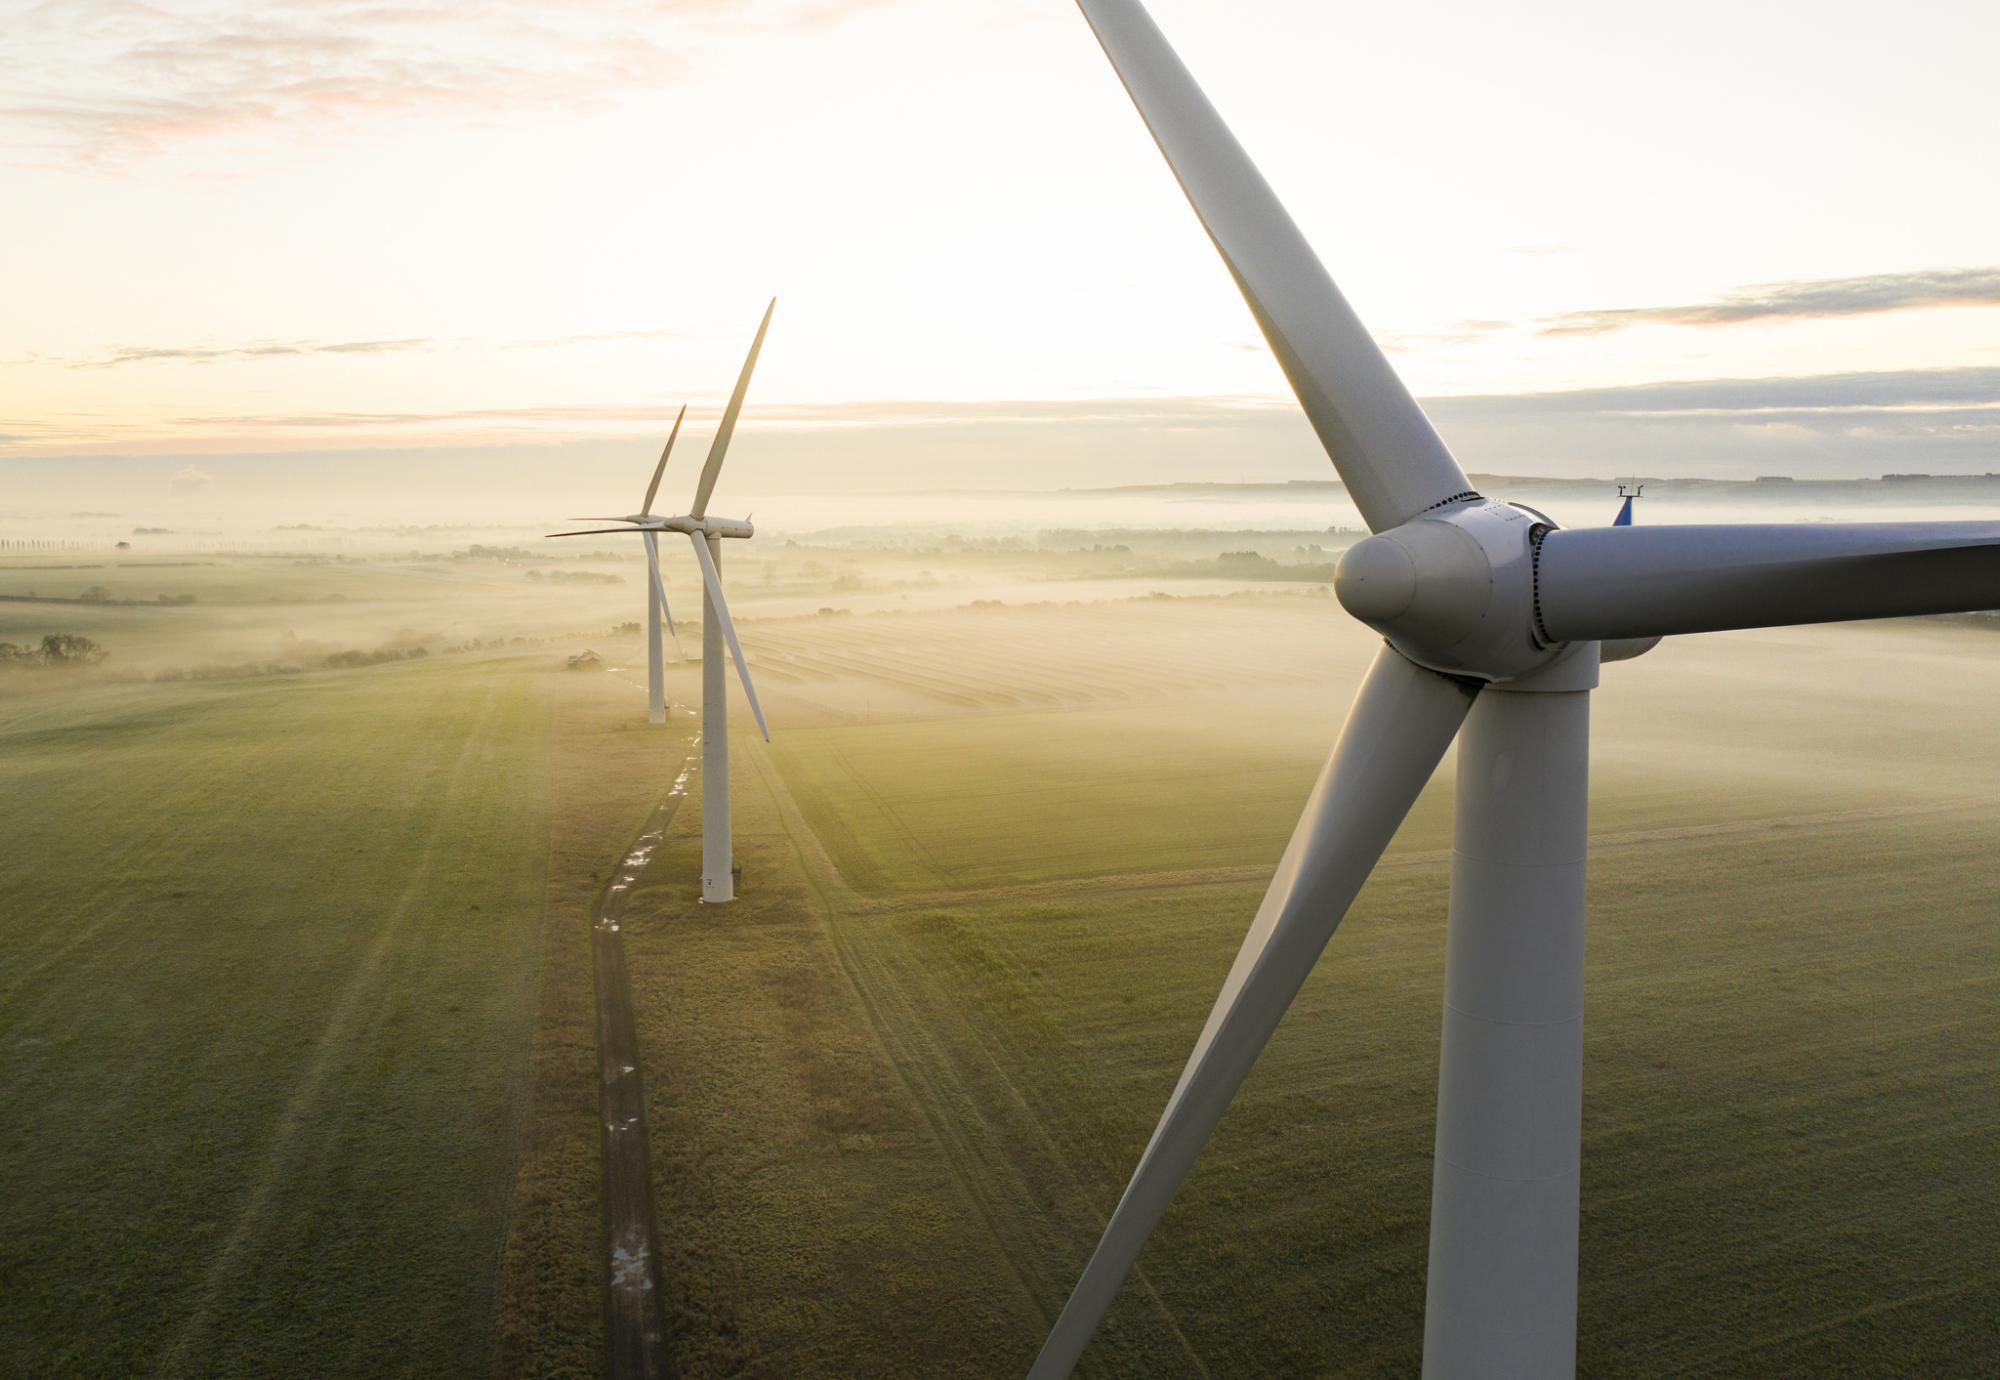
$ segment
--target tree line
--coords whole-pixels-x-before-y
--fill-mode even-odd
[[[39,644],[18,644],[0,641],[0,668],[16,669],[29,668],[77,668],[98,665],[108,658],[109,653],[88,637],[64,632],[45,635]]]

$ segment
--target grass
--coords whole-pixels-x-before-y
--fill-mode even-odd
[[[1594,886],[1589,985],[1582,1362],[1585,1374],[1872,1374],[1921,1356],[1931,1372],[1991,1351],[1973,1346],[2000,1281],[1982,1241],[1999,1199],[1987,1173],[2000,1131],[1991,1093],[1992,915],[2000,887],[1985,859],[1991,826],[1967,816],[1828,830],[1788,843],[1777,869],[1762,838],[1706,845],[1699,874],[1708,903],[1691,913],[1667,902],[1689,874],[1687,847],[1627,849]],[[1191,1369],[1167,1318],[1210,1373],[1405,1373],[1415,1368],[1420,1334],[1442,939],[1443,878],[1417,871],[1379,878],[1315,975],[1166,1222],[1092,1357],[1101,1374],[1158,1374]],[[870,936],[905,985],[936,988],[925,1017],[943,1028],[1005,1033],[960,1060],[1000,1067],[1021,1111],[993,1121],[1006,1161],[1038,1197],[1063,1189],[1085,1202],[1067,1264],[1078,1268],[1150,1129],[1236,940],[1222,916],[1247,914],[1258,887],[1137,892],[1080,905],[994,904],[967,913],[921,912]],[[1855,881],[1922,848],[1928,882],[1870,896]]]
[[[1186,713],[1084,710],[1041,714],[939,719],[781,734],[772,749],[816,830],[853,884],[871,895],[975,889],[1023,882],[1244,863],[1275,830],[1283,830],[1312,782],[1316,765],[1293,748],[1263,738],[1240,745],[1223,770],[1223,745],[1203,741],[1193,753],[1159,752],[1162,739],[1186,741]],[[1186,805],[1197,794],[1213,806],[1196,816]]]
[[[594,894],[682,759],[687,730],[646,731],[630,675],[568,676],[547,652],[237,681],[140,684],[24,672],[0,692],[0,1374],[596,1374],[603,1355],[596,1065],[587,929]],[[741,901],[697,906],[699,794],[685,808],[623,916],[647,1073],[673,1363],[678,1375],[989,1375],[1024,1371],[1143,1146],[1371,649],[1322,599],[1291,595],[743,621],[778,741],[739,740],[734,784]],[[1993,988],[1999,944],[1988,633],[1919,625],[1685,639],[1608,673],[1596,700],[1581,1353],[1585,1374],[1832,1375],[1968,1373],[2000,1350],[2000,1276],[1985,1238],[2000,1208]],[[1420,804],[1182,1193],[1086,1360],[1096,1375],[1410,1373],[1420,1341],[1450,792],[1446,771]],[[332,570],[231,561],[146,575],[194,607],[0,603],[0,639],[68,629],[99,637],[127,667],[271,655],[286,635],[366,649],[409,627],[457,639],[558,629],[576,591],[529,591],[519,571],[405,560]],[[142,599],[154,589],[85,570],[64,577]],[[6,570],[0,594],[52,577]],[[629,596],[589,593],[622,618]]]
[[[841,682],[786,688],[805,701],[768,753],[746,742],[735,781],[744,900],[715,911],[663,890],[635,901],[626,924],[646,1016],[664,1227],[727,1310],[728,1333],[779,1375],[1019,1373],[1060,1305],[1160,1111],[1331,733],[1308,739],[1368,650],[1329,646],[1325,693],[1269,694],[1228,679],[1197,703],[1126,680],[1127,708],[1091,708],[1105,665],[1050,649],[1078,685],[1073,707],[842,722]],[[1597,704],[1588,990],[1581,1368],[1584,1374],[1837,1375],[1967,1372],[1996,1352],[2000,1278],[1985,1239],[2000,1206],[1993,994],[2000,943],[1991,766],[2000,732],[1981,714],[1990,644],[1978,633],[1924,626],[1692,639],[1608,674]],[[1412,1373],[1419,1361],[1442,961],[1450,781],[1444,772],[1369,886],[1177,1201],[1085,1360],[1098,1375]],[[690,1351],[685,1374],[728,1374]]]
[[[84,631],[113,654],[101,672],[17,671],[0,677],[0,1247],[0,1374],[273,1374],[583,1376],[601,1371],[603,1324],[594,1008],[588,949],[590,907],[605,872],[657,796],[686,732],[645,733],[641,698],[626,675],[575,676],[554,669],[574,641],[628,660],[636,638],[592,636],[505,657],[438,656],[357,670],[145,683],[147,671],[275,659],[309,665],[326,651],[555,635],[593,617],[569,588],[552,589],[499,562],[396,555],[334,562],[202,554],[164,562],[105,557],[89,570],[27,560],[0,571],[0,602],[0,641]],[[592,587],[587,601],[629,616],[630,599]],[[60,603],[97,584],[119,603]],[[195,595],[191,606],[148,603],[159,595]]]
[[[603,1373],[604,1321],[598,1057],[590,930],[597,893],[623,854],[623,848],[677,771],[690,739],[685,711],[677,706],[664,732],[643,724],[643,702],[631,683],[611,675],[569,675],[553,686],[549,851],[528,1109],[509,1219],[496,1326],[500,1338],[494,1373],[504,1377],[594,1376]],[[677,676],[669,685],[678,697],[691,688]]]
[[[432,652],[476,638],[545,637],[564,630],[593,629],[575,640],[600,642],[609,623],[636,616],[644,597],[630,569],[606,569],[628,578],[625,585],[599,589],[529,580],[519,564],[411,555],[333,561],[275,556],[204,554],[157,560],[99,554],[76,565],[0,561],[0,642],[33,643],[49,632],[79,632],[108,649],[107,679],[274,662],[313,662],[329,652],[426,645]],[[0,681],[0,703],[34,684],[14,674]],[[94,586],[106,592],[108,602],[70,602]],[[192,604],[160,605],[161,599],[192,598]]]
[[[548,847],[548,712],[535,677],[506,661],[460,661],[211,686],[128,686],[10,701],[0,735],[0,948],[0,1041],[7,1069],[0,1119],[0,1371],[12,1374],[480,1374],[489,1364],[498,1263],[520,1141]]]
[[[980,1206],[954,1157],[968,1142],[930,1087],[934,1067],[883,1043],[900,1014],[878,1008],[845,974],[850,957],[829,925],[818,879],[781,814],[782,797],[746,743],[738,759],[733,822],[744,887],[734,905],[704,908],[694,901],[700,847],[698,797],[683,808],[650,873],[652,881],[630,895],[623,927],[641,1021],[674,1373],[682,1375],[992,1374],[991,1337],[1028,1335],[1039,1323],[1031,1298],[978,1223]]]

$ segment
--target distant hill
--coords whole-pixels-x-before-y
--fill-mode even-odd
[[[1472,473],[1468,477],[1479,491],[1500,494],[1518,492],[1615,493],[1617,486],[1641,484],[1653,493],[1733,500],[1795,502],[1804,493],[1816,500],[1847,496],[1859,501],[1911,502],[2000,499],[2000,472],[1977,474],[1886,474],[1875,478],[1803,479],[1780,475],[1742,479],[1629,476],[1614,478],[1580,478]],[[1345,485],[1336,480],[1295,480],[1245,483],[1193,482],[1066,489],[1061,492],[1081,495],[1158,494],[1194,496],[1296,497],[1345,496]]]

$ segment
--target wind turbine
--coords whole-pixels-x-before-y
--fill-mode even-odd
[[[661,626],[663,618],[669,633],[674,632],[670,611],[667,605],[659,566],[656,536],[649,530],[643,536],[649,576],[647,585],[648,687],[648,721],[655,724],[664,723],[666,717]],[[640,512],[630,518],[584,518],[576,520],[642,521],[648,518],[666,466],[686,412],[684,404],[676,418],[645,493]]]
[[[722,539],[754,536],[751,521],[708,516],[707,509],[775,308],[774,298],[763,316],[705,461],[688,514],[662,517],[650,512],[680,419],[656,467],[639,514],[599,519],[627,524],[621,527],[548,534],[552,538],[630,532],[639,533],[645,544],[651,589],[649,611],[657,604],[657,614],[649,622],[649,694],[654,723],[665,717],[660,675],[659,621],[662,616],[673,626],[658,561],[657,538],[660,532],[681,533],[689,537],[704,581],[702,740],[703,814],[702,901],[720,904],[734,899],[728,763],[726,677],[723,650],[725,640],[760,733],[768,742],[769,734],[724,597],[719,571]]]
[[[1139,1165],[1030,1374],[1057,1378],[1070,1372],[1143,1245],[1385,847],[1455,737],[1459,746],[1424,1342],[1426,1377],[1540,1380],[1574,1375],[1581,1097],[1581,1024],[1589,698],[1603,662],[1639,655],[1669,634],[2000,607],[2000,523],[1611,527],[1566,531],[1540,513],[1477,494],[1272,192],[1137,0],[1077,1],[1238,286],[1370,532],[1336,565],[1335,593],[1346,610],[1385,638]]]

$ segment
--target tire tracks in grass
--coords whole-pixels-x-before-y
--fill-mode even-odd
[[[298,1144],[336,1067],[352,1056],[355,1037],[364,1023],[366,1000],[375,992],[381,971],[437,865],[440,839],[458,817],[449,805],[461,795],[472,768],[486,755],[500,710],[497,688],[489,681],[477,719],[456,753],[421,859],[398,900],[341,989],[289,1100],[276,1120],[234,1226],[221,1244],[186,1308],[187,1320],[159,1363],[158,1373],[175,1376],[199,1368],[195,1360],[215,1326],[227,1278],[267,1225],[280,1181],[298,1154]]]
[[[13,968],[5,985],[0,987],[0,1008],[14,999],[29,983],[55,965],[64,964],[72,955],[92,942],[101,930],[119,916],[116,908],[105,903],[119,895],[125,877],[146,872],[134,865],[138,860],[163,855],[171,843],[162,832],[133,830],[120,840],[101,843],[95,859],[98,865],[91,874],[76,879],[69,892],[73,901],[95,913],[93,919],[68,930],[57,944],[44,947],[40,958]],[[72,724],[131,714],[131,702],[123,699],[115,704],[98,703],[72,715]],[[0,737],[10,736],[15,723],[63,708],[75,709],[75,705],[57,702],[0,725]],[[121,793],[129,793],[137,786],[128,770],[113,789]],[[105,812],[94,799],[81,813],[97,815]],[[52,987],[42,995],[44,1003],[62,994]],[[16,1013],[23,1017],[37,1008],[32,1002]]]
[[[954,873],[937,859],[926,844],[869,780],[856,769],[845,751],[836,747],[831,753],[846,777],[846,784],[856,788],[871,804],[913,855],[922,861],[934,876],[949,884]]]
[[[134,831],[118,846],[105,848],[98,856],[96,877],[85,879],[71,894],[72,903],[91,912],[93,918],[69,929],[58,943],[44,948],[42,956],[15,969],[10,982],[0,990],[0,1010],[4,1008],[47,971],[59,966],[70,970],[72,957],[88,949],[108,926],[128,916],[115,904],[124,877],[157,875],[157,869],[146,866],[149,860],[167,861],[172,855],[172,839],[165,831]],[[50,984],[37,996],[30,996],[15,1014],[23,1025],[33,1024],[28,1017],[50,1003],[64,999],[70,994],[62,984]]]
[[[1069,899],[1081,894],[1116,894],[1267,881],[1276,866],[1276,855],[1268,862],[1123,872],[976,887],[873,893],[850,888],[854,897],[879,910],[894,912],[1043,899]],[[1708,840],[1731,844],[1795,830],[1864,825],[1898,819],[1994,810],[1999,802],[1989,795],[1900,804],[1706,822],[1699,824],[1592,833],[1588,838],[1593,860],[1602,852],[1621,852],[1661,844]],[[1453,855],[1450,847],[1392,852],[1377,862],[1374,873],[1414,872],[1447,868]]]
[[[1711,1374],[1726,1360],[1747,1358],[1808,1339],[1822,1337],[1866,1320],[1910,1308],[1936,1304],[1989,1287],[1992,1277],[1972,1279],[1915,1292],[1845,1311],[1840,1315],[1765,1334],[1753,1339],[1711,1347],[1691,1362],[1683,1363],[1682,1374]]]
[[[1005,1063],[974,1021],[963,1021],[948,1041],[935,1035],[935,1011],[927,1014],[909,988],[906,960],[880,950],[895,943],[858,943],[843,918],[859,910],[876,917],[1048,897],[1169,890],[1222,883],[1249,884],[1269,877],[1267,863],[1145,872],[880,896],[861,893],[849,883],[797,806],[775,765],[759,750],[754,759],[822,910],[829,937],[844,974],[861,1000],[878,1044],[922,1110],[962,1190],[1040,1317],[1049,1320],[1036,1287],[1049,1279],[1037,1263],[1045,1254],[1031,1245],[987,1186],[1003,1176],[1017,1191],[996,1196],[1017,1202],[1046,1201],[1012,1164],[997,1164],[949,1111],[956,1106],[977,1114],[994,1103],[995,1086],[1007,1120],[1016,1120],[1040,1140],[1040,1150],[1058,1168],[1068,1191],[1089,1199],[1049,1132],[1045,1119],[1030,1097],[1007,1076]],[[1992,810],[1995,801],[1986,795],[1952,798],[1593,833],[1593,854],[1689,843],[1742,844],[1797,830],[1863,828],[1886,821]],[[1393,854],[1378,866],[1392,873],[1442,870],[1451,862],[1449,847]],[[1132,1276],[1194,1367],[1201,1360],[1140,1268]],[[981,1064],[986,1077],[961,1066],[969,1054]],[[888,805],[870,793],[878,810]]]
[[[824,929],[844,977],[859,999],[876,1043],[917,1106],[944,1153],[951,1175],[997,1245],[1026,1302],[1045,1325],[1053,1321],[1042,1305],[1031,1280],[1000,1231],[991,1206],[966,1164],[972,1159],[960,1133],[937,1111],[943,1100],[922,1068],[914,1066],[885,1016],[877,990],[863,978],[852,944],[835,919],[836,910],[831,891],[847,891],[845,880],[803,820],[765,751],[753,753],[762,784],[776,806],[782,826],[816,902]]]
[[[753,743],[752,758],[815,899],[837,963],[860,1001],[878,1047],[923,1114],[955,1180],[1022,1291],[1025,1302],[1045,1330],[1056,1318],[1044,1302],[1052,1283],[1066,1298],[1069,1280],[1051,1280],[1043,1261],[1066,1261],[1068,1244],[1059,1219],[1044,1212],[1012,1231],[1006,1223],[1020,1214],[1005,1212],[985,1185],[999,1179],[1011,1183],[1014,1191],[1003,1196],[1015,1203],[1046,1204],[1052,1198],[1069,1197],[1087,1206],[1098,1229],[1109,1216],[1083,1187],[1032,1101],[1016,1084],[971,1022],[965,1022],[966,1044],[976,1047],[1001,1095],[1059,1173],[1060,1191],[1040,1193],[1005,1156],[985,1156],[959,1119],[946,1114],[954,1104],[980,1114],[985,1104],[950,1046],[938,1038],[889,957],[864,952],[842,921],[848,907],[871,908],[867,898],[853,890],[804,817],[763,744]],[[1135,1266],[1129,1280],[1154,1307],[1161,1330],[1173,1338],[1193,1372],[1206,1376],[1208,1369],[1141,1268]],[[1038,1242],[1023,1241],[1023,1233],[1036,1222],[1045,1227]]]
[[[74,1001],[73,986],[79,966],[73,959],[88,952],[107,927],[132,918],[125,894],[133,877],[159,877],[183,860],[183,842],[167,829],[130,830],[118,843],[101,843],[94,856],[92,870],[70,889],[66,900],[75,909],[90,911],[92,918],[67,930],[60,941],[44,948],[40,958],[20,966],[0,994],[0,1017],[16,1028],[34,1028],[37,1014],[53,1004],[68,1004],[73,1028],[92,1018],[91,1003]],[[109,791],[122,799],[136,793],[157,801],[168,795],[155,784],[164,776],[175,775],[171,766],[146,764],[144,772],[129,768],[118,776]],[[233,769],[240,778],[249,778],[280,751],[280,743],[273,739],[237,746]],[[68,1037],[43,1036],[44,1054],[30,1063],[14,1067],[17,1076],[37,1071],[68,1044]],[[32,982],[55,967],[62,969],[66,980],[47,984],[38,992],[22,995]],[[116,814],[109,800],[70,813],[108,818]],[[109,717],[130,709],[126,704],[97,717]]]

